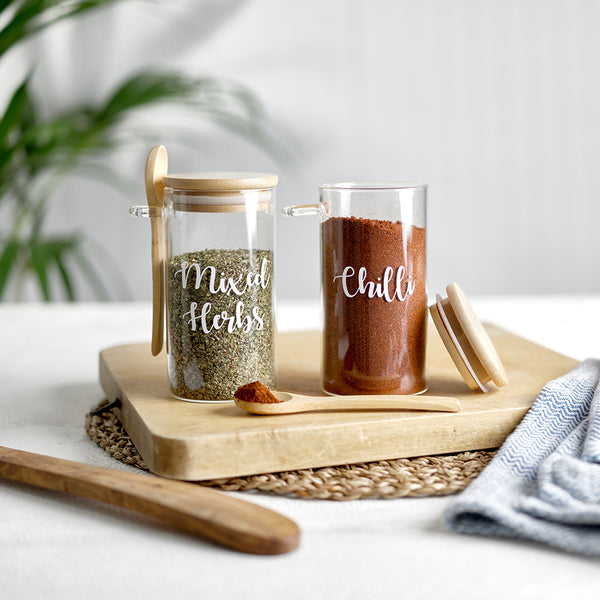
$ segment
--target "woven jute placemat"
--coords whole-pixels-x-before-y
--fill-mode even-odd
[[[257,491],[308,498],[334,500],[350,500],[374,498],[389,499],[412,496],[438,496],[456,493],[467,487],[490,461],[496,451],[488,450],[422,457],[398,459],[314,469],[305,469],[240,477],[218,479],[197,482],[201,485],[220,488],[226,491]],[[89,437],[114,458],[143,470],[148,470],[146,464],[121,424],[119,408],[114,407],[97,414],[87,414],[85,427]],[[97,408],[107,405],[105,400]]]

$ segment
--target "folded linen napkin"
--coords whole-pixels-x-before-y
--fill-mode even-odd
[[[600,360],[588,359],[564,376],[547,384],[515,431],[509,436],[494,458],[479,476],[454,502],[445,512],[444,520],[449,529],[462,533],[536,540],[569,551],[589,555],[600,555]]]

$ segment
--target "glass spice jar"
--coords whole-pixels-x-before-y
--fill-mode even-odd
[[[277,177],[273,175],[246,173],[207,173],[196,175],[170,175],[165,178],[167,237],[166,271],[168,372],[172,395],[185,400],[231,400],[235,391],[241,385],[256,380],[273,389],[276,385],[275,360],[275,324],[273,276],[274,199]]]
[[[234,393],[239,386],[258,379],[269,388],[276,388],[274,286],[274,214],[276,174],[220,172],[219,173],[169,174],[163,177],[165,241],[164,277],[165,281],[168,376],[171,396],[187,401],[210,402],[232,401]]]
[[[418,394],[426,391],[425,370],[425,356],[427,309],[426,284],[426,184],[385,183],[343,183],[321,185],[319,204],[287,207],[283,213],[289,216],[313,214],[321,217],[321,252],[323,328],[322,390],[330,394]]]

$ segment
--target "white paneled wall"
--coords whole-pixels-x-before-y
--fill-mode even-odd
[[[280,174],[279,205],[316,201],[318,184],[335,180],[421,180],[430,183],[429,226],[429,288],[432,293],[454,279],[470,294],[600,292],[600,276],[595,261],[600,254],[600,87],[600,1],[591,0],[255,0],[246,2],[136,2],[87,18],[76,27],[67,26],[28,49],[37,56],[36,86],[45,90],[50,110],[82,97],[100,97],[126,73],[148,64],[198,75],[221,75],[247,84],[260,96],[272,116],[289,135],[298,164],[280,164],[246,142],[211,126],[186,121],[198,137],[193,149],[176,143],[172,134],[125,149],[112,162],[125,173],[138,176],[139,188],[130,198],[78,177],[68,181],[52,205],[51,226],[56,229],[80,227],[106,246],[128,280],[132,298],[150,298],[149,224],[126,215],[129,204],[143,201],[143,161],[152,142],[168,142],[172,170],[274,170]],[[278,219],[278,288],[281,298],[318,296],[318,223],[311,219]]]

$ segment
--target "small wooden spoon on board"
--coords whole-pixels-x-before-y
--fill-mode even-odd
[[[281,392],[269,392],[275,400],[261,402],[234,397],[235,404],[241,409],[254,414],[265,415],[288,414],[315,411],[338,410],[336,411],[359,410],[383,411],[394,410],[436,411],[453,412],[458,412],[462,409],[459,402],[456,398],[437,396],[381,395],[338,396],[329,398],[311,397],[293,393]]]
[[[177,529],[194,534],[238,551],[262,555],[281,554],[292,550],[298,546],[300,533],[296,524],[285,516],[263,507],[199,485],[145,475],[118,471],[8,448],[0,446],[0,476],[40,487],[98,500],[149,515]]]

